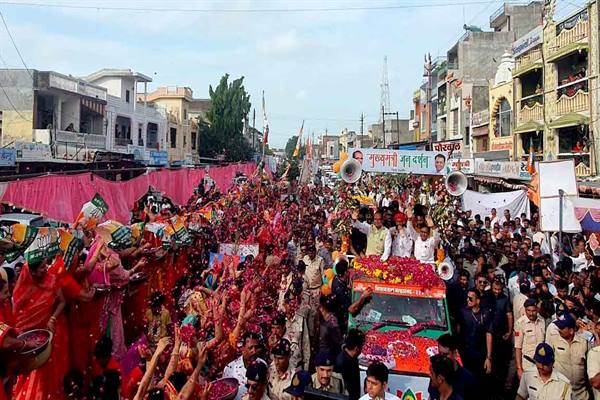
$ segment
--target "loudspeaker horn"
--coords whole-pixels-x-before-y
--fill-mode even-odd
[[[446,261],[443,261],[445,262],[440,263],[437,268],[437,273],[440,278],[445,281],[452,279],[455,270],[454,266],[450,263]]]
[[[449,194],[456,197],[461,196],[467,190],[468,184],[467,178],[463,172],[459,171],[454,171],[447,175],[445,179],[445,187]]]
[[[362,172],[362,166],[360,162],[355,159],[351,158],[348,159],[342,164],[340,172],[341,172],[342,178],[346,183],[352,184],[356,182],[360,179]]]

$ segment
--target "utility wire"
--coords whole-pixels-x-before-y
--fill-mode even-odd
[[[120,11],[151,12],[183,12],[187,13],[191,12],[206,13],[291,13],[314,12],[336,12],[357,11],[380,10],[409,9],[445,7],[485,4],[489,1],[477,0],[472,2],[462,1],[416,4],[407,4],[364,6],[344,6],[326,7],[320,8],[316,7],[296,8],[259,8],[255,9],[249,8],[179,8],[157,7],[135,7],[105,6],[107,5],[98,6],[79,4],[51,4],[35,2],[26,2],[0,1],[4,5],[55,8],[78,9]]]
[[[11,41],[21,61],[28,73],[33,80],[33,76],[27,65],[24,60],[18,47],[12,35],[4,17],[3,13],[0,10],[0,17]]]

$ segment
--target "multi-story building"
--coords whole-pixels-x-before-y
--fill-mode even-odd
[[[516,113],[514,122],[515,142],[515,158],[527,157],[530,150],[534,152],[538,158],[547,160],[571,158],[575,160],[576,174],[580,178],[595,175],[598,170],[598,158],[600,150],[595,144],[600,137],[600,127],[598,123],[599,100],[596,92],[597,84],[599,44],[598,39],[598,10],[596,0],[561,21],[554,21],[550,5],[546,13],[546,25],[533,30],[516,42],[514,48],[516,63],[514,74],[514,86]]]
[[[497,68],[502,54],[511,47],[516,39],[540,23],[544,4],[540,1],[533,1],[526,5],[505,4],[490,17],[490,27],[495,31],[485,32],[473,27],[468,27],[465,33],[447,53],[447,60],[436,69],[438,82],[436,86],[437,94],[437,141],[462,139],[466,149],[469,149],[471,112],[476,114],[489,109],[489,82]]]
[[[107,102],[107,92],[105,88],[92,84],[81,79],[51,71],[40,71],[33,69],[2,69],[0,73],[0,83],[6,95],[0,97],[1,142],[3,146],[10,146],[19,142],[35,142],[51,146],[54,157],[63,159],[81,161],[90,161],[95,151],[107,149],[106,130],[104,119]]]
[[[335,160],[339,159],[340,147],[340,136],[334,135],[322,135],[319,139],[319,150],[320,158],[324,160]]]
[[[107,102],[105,123],[107,135],[107,148],[114,152],[134,154],[136,158],[148,162],[152,153],[166,150],[167,115],[164,110],[148,102],[145,97],[138,98],[139,89],[138,85],[143,84],[144,88],[142,93],[146,93],[147,84],[153,80],[144,74],[127,69],[102,69],[86,77],[87,81],[104,88],[107,92]]]
[[[488,151],[484,149],[482,153],[475,153],[475,157],[479,157],[491,160],[503,160],[507,161],[513,159],[514,149],[513,122],[514,97],[513,92],[513,80],[512,73],[515,63],[511,53],[507,53],[503,54],[494,79],[489,81],[489,98]]]
[[[196,117],[206,112],[208,108],[197,107],[200,103],[202,105],[206,104],[206,100],[194,99],[192,89],[188,87],[159,87],[154,91],[147,94],[148,101],[162,107],[166,110],[168,122],[167,135],[167,150],[169,154],[169,161],[176,162],[198,163],[198,158],[199,142],[198,123]]]

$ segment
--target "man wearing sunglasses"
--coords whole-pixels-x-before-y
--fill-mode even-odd
[[[246,393],[242,398],[242,400],[270,400],[267,394],[267,375],[268,371],[265,363],[261,361],[255,361],[247,368],[245,377],[247,381],[245,385]]]

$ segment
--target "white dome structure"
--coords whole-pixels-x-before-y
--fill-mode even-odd
[[[501,60],[496,73],[494,81],[494,87],[504,83],[510,82],[512,79],[512,71],[514,68],[515,62],[513,57],[511,53],[505,52],[502,56]]]

